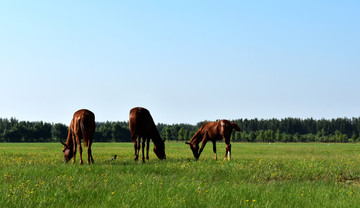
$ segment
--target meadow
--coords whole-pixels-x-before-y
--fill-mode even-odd
[[[265,143],[232,143],[232,161],[224,161],[222,158],[225,152],[225,143],[217,143],[218,161],[213,160],[212,144],[207,144],[199,160],[195,160],[188,146],[183,143],[166,143],[167,160],[159,161],[151,151],[149,162],[133,162],[134,149],[132,143],[93,143],[93,153],[95,164],[79,166],[79,155],[75,164],[62,162],[62,146],[58,143],[0,143],[0,207],[360,207],[360,144],[288,143],[269,144]],[[117,153],[118,159],[109,161]],[[85,162],[87,157],[85,153]]]

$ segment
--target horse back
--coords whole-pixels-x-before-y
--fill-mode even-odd
[[[158,132],[155,124],[150,113],[147,109],[140,107],[136,107],[130,110],[129,119],[129,126],[131,134],[132,139],[136,138],[137,136],[145,138],[156,138],[160,136]]]
[[[212,140],[222,140],[223,138],[228,139],[226,138],[230,138],[233,128],[233,127],[229,121],[227,120],[218,120],[220,121],[213,122],[209,122],[207,126],[206,131],[210,138],[212,138]]]
[[[74,113],[74,115],[73,119],[71,123],[72,130],[76,136],[77,138],[82,139],[85,146],[89,144],[87,143],[92,143],[93,136],[95,132],[95,114],[90,111],[85,109],[81,109]],[[82,141],[76,141],[80,143]]]

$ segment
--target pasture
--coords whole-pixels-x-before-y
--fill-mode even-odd
[[[70,162],[66,164],[62,163],[62,145],[58,143],[0,143],[0,207],[353,207],[360,206],[360,144],[333,144],[329,145],[317,143],[305,144],[274,144],[232,143],[232,161],[224,161],[225,143],[217,143],[218,161],[213,160],[212,144],[207,144],[199,160],[195,160],[189,147],[183,143],[166,143],[166,160],[160,161],[152,151],[150,155],[150,160],[145,163],[133,161],[134,152],[132,143],[98,143],[94,142],[92,147],[95,164],[80,166],[78,154],[74,165]],[[109,161],[117,153],[118,159]],[[86,161],[88,155],[84,154],[82,158]]]

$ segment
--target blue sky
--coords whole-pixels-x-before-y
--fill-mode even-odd
[[[131,107],[142,106],[150,110],[156,123],[195,123],[205,120],[250,118],[283,118],[287,117],[316,118],[358,117],[360,110],[360,20],[360,1],[154,1],[10,1],[3,1],[0,10],[0,85],[1,91],[0,118],[14,117],[21,120],[69,123],[75,110],[87,108],[94,112],[98,121],[126,121]]]

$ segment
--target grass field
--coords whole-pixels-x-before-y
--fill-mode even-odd
[[[78,155],[76,164],[70,163],[66,164],[62,163],[62,145],[55,143],[0,143],[0,207],[360,207],[360,144],[259,144],[237,143],[232,144],[232,161],[226,161],[222,160],[225,150],[225,144],[221,143],[217,144],[219,161],[213,160],[212,144],[208,144],[198,161],[194,160],[190,149],[184,143],[166,143],[167,160],[159,161],[151,151],[150,158],[145,164],[133,161],[134,150],[131,143],[94,143],[93,147],[94,165],[79,165]],[[114,154],[118,154],[118,160],[110,161]],[[87,157],[85,153],[85,162]]]

